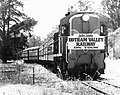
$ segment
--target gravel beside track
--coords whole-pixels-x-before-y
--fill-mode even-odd
[[[116,85],[109,83],[106,81],[107,82],[97,81],[87,81],[85,82],[81,82],[84,84],[90,87],[98,92],[102,93],[100,94],[111,95],[120,95],[120,87]]]

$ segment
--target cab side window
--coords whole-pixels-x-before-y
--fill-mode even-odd
[[[61,26],[61,36],[69,36],[69,26],[66,24],[65,24]]]

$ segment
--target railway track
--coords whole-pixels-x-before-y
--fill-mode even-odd
[[[108,93],[97,88],[93,86],[92,86],[85,82],[81,82],[83,85],[84,83],[84,85],[89,87],[97,92],[102,93],[100,94],[110,95]]]
[[[103,82],[105,84],[112,86],[116,88],[119,88],[120,90],[120,86],[117,85],[108,81],[104,81],[98,80],[99,82]]]
[[[107,81],[97,80],[99,81],[82,81],[81,84],[85,84],[84,85],[89,87],[95,91],[101,94],[106,95],[120,95],[120,86],[113,84]]]

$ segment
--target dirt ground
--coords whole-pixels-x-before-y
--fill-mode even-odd
[[[85,87],[82,85],[81,85],[79,81],[74,82],[70,81],[64,81],[59,78],[54,74],[49,71],[43,67],[39,65],[23,65],[28,67],[23,71],[20,73],[21,77],[18,77],[20,78],[13,76],[16,78],[15,81],[18,80],[19,80],[17,84],[17,82],[10,81],[5,83],[1,82],[0,83],[0,95],[96,95],[96,93],[92,91],[92,90],[87,87]],[[101,77],[111,79],[113,79],[119,82],[118,80],[120,79],[120,68],[119,70],[120,64],[120,60],[117,60],[106,58],[105,63],[106,61],[106,67],[105,74],[103,75],[101,75]],[[33,68],[34,66],[35,78],[35,84],[33,84],[33,81],[31,77],[31,80],[30,78],[33,74]],[[28,83],[24,81],[30,81]],[[19,61],[18,64],[21,64]],[[24,75],[28,75],[27,77]],[[25,76],[25,78],[22,77]],[[99,95],[98,93],[97,95]],[[23,83],[24,82],[26,83]]]

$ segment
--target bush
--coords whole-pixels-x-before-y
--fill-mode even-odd
[[[120,58],[120,28],[116,29],[113,33],[109,33],[108,38],[108,44],[111,49],[113,49],[113,57],[117,59]]]

